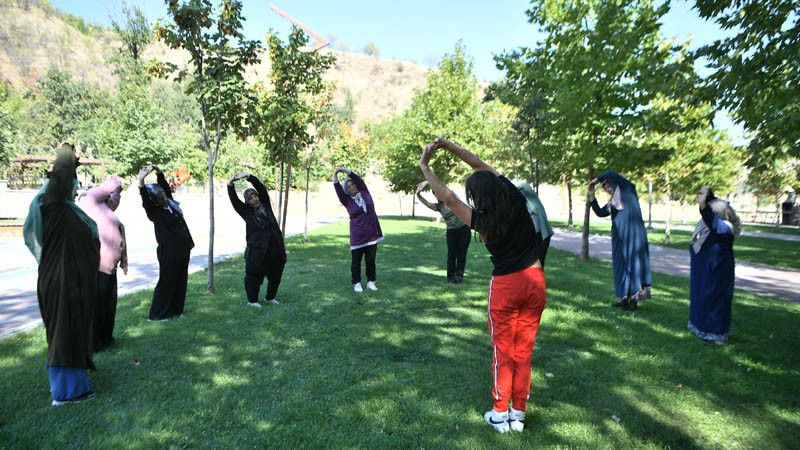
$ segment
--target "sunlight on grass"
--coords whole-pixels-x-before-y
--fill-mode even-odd
[[[463,286],[445,284],[444,226],[435,222],[381,218],[386,238],[378,251],[378,292],[354,293],[350,284],[347,222],[337,222],[310,234],[310,244],[287,238],[290,259],[278,294],[282,305],[255,310],[246,307],[241,286],[244,262],[240,256],[217,265],[217,294],[205,293],[205,273],[190,276],[186,317],[165,323],[145,323],[152,290],[120,298],[117,319],[117,346],[95,357],[98,371],[90,375],[98,398],[67,410],[50,408],[46,373],[43,369],[46,347],[41,327],[0,342],[0,396],[0,447],[54,448],[69,444],[81,448],[512,448],[799,448],[800,422],[797,393],[799,358],[792,346],[799,337],[800,306],[736,291],[731,342],[721,348],[701,342],[685,329],[689,311],[687,280],[655,274],[659,294],[633,314],[609,307],[613,296],[611,264],[599,261],[584,263],[571,254],[551,249],[547,268],[548,298],[532,358],[532,386],[524,434],[498,435],[484,424],[482,414],[491,407],[491,345],[485,312],[491,267],[484,245],[472,243]]]

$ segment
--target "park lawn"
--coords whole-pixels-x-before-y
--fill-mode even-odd
[[[472,242],[464,285],[446,286],[444,225],[429,221],[385,218],[381,222],[387,239],[378,246],[378,292],[353,293],[349,280],[349,257],[346,222],[337,222],[312,232],[307,245],[297,235],[287,239],[288,262],[279,294],[282,305],[247,308],[242,287],[243,263],[241,256],[217,265],[215,295],[205,293],[205,273],[191,275],[185,317],[162,323],[146,323],[152,289],[120,298],[116,331],[118,345],[94,358],[99,371],[90,374],[98,397],[86,403],[50,408],[43,327],[0,340],[0,448],[233,448],[791,448],[800,447],[800,356],[792,349],[800,337],[800,305],[736,291],[732,338],[727,346],[708,344],[687,332],[688,280],[654,273],[653,297],[632,314],[608,306],[614,300],[611,265],[597,259],[584,264],[571,254],[551,248],[547,261],[548,298],[532,358],[532,389],[524,432],[500,435],[483,423],[482,413],[491,407],[491,349],[486,320],[486,293],[492,265],[482,244]]]
[[[800,270],[800,242],[775,239],[766,237],[739,236],[734,243],[734,253],[736,260],[794,270]],[[664,228],[656,228],[652,231],[648,231],[648,240],[649,244],[679,249],[688,251],[691,240],[692,231],[687,230],[671,229],[671,237],[669,245],[664,243],[665,237]],[[611,221],[590,221],[590,233],[594,235],[610,236],[611,228]],[[564,220],[552,220],[551,226],[566,228],[568,222]],[[574,225],[573,231],[580,231],[583,223]]]

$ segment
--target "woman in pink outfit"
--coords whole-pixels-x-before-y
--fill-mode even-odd
[[[93,325],[93,351],[97,352],[107,349],[114,343],[113,332],[117,303],[117,282],[116,271],[118,265],[127,275],[127,261],[125,235],[124,227],[115,212],[120,203],[122,187],[120,178],[114,175],[98,186],[89,190],[80,197],[79,205],[97,224],[100,243],[100,263],[97,278],[97,293]]]

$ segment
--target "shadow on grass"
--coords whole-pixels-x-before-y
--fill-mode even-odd
[[[569,254],[552,248],[547,265],[548,300],[533,356],[532,391],[525,434],[497,435],[482,422],[482,412],[491,407],[491,350],[486,321],[486,290],[492,268],[483,244],[471,243],[464,286],[446,286],[444,225],[404,219],[382,219],[386,240],[380,243],[377,258],[379,292],[353,293],[349,273],[350,254],[345,221],[314,232],[306,245],[297,237],[287,238],[288,261],[278,296],[282,303],[257,310],[247,307],[242,285],[243,263],[241,257],[216,265],[217,294],[205,294],[205,273],[191,276],[185,317],[162,323],[145,323],[152,290],[120,298],[116,336],[119,342],[111,351],[96,355],[97,372],[91,375],[98,397],[91,402],[66,408],[50,408],[44,358],[46,346],[42,327],[0,342],[1,391],[0,448],[17,442],[20,446],[131,447],[356,447],[495,448],[499,446],[632,447],[796,446],[798,433],[796,394],[798,358],[787,350],[796,339],[797,308],[737,291],[731,344],[718,349],[695,338],[685,329],[688,315],[688,280],[654,274],[654,297],[633,314],[609,308],[613,293],[611,264],[595,261],[586,264]]]

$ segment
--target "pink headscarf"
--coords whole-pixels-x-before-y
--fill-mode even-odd
[[[79,198],[79,205],[97,224],[100,242],[100,262],[99,271],[111,275],[116,271],[117,264],[123,261],[126,268],[126,263],[124,228],[115,212],[120,203],[122,187],[120,177],[113,175],[100,185],[89,190]]]

